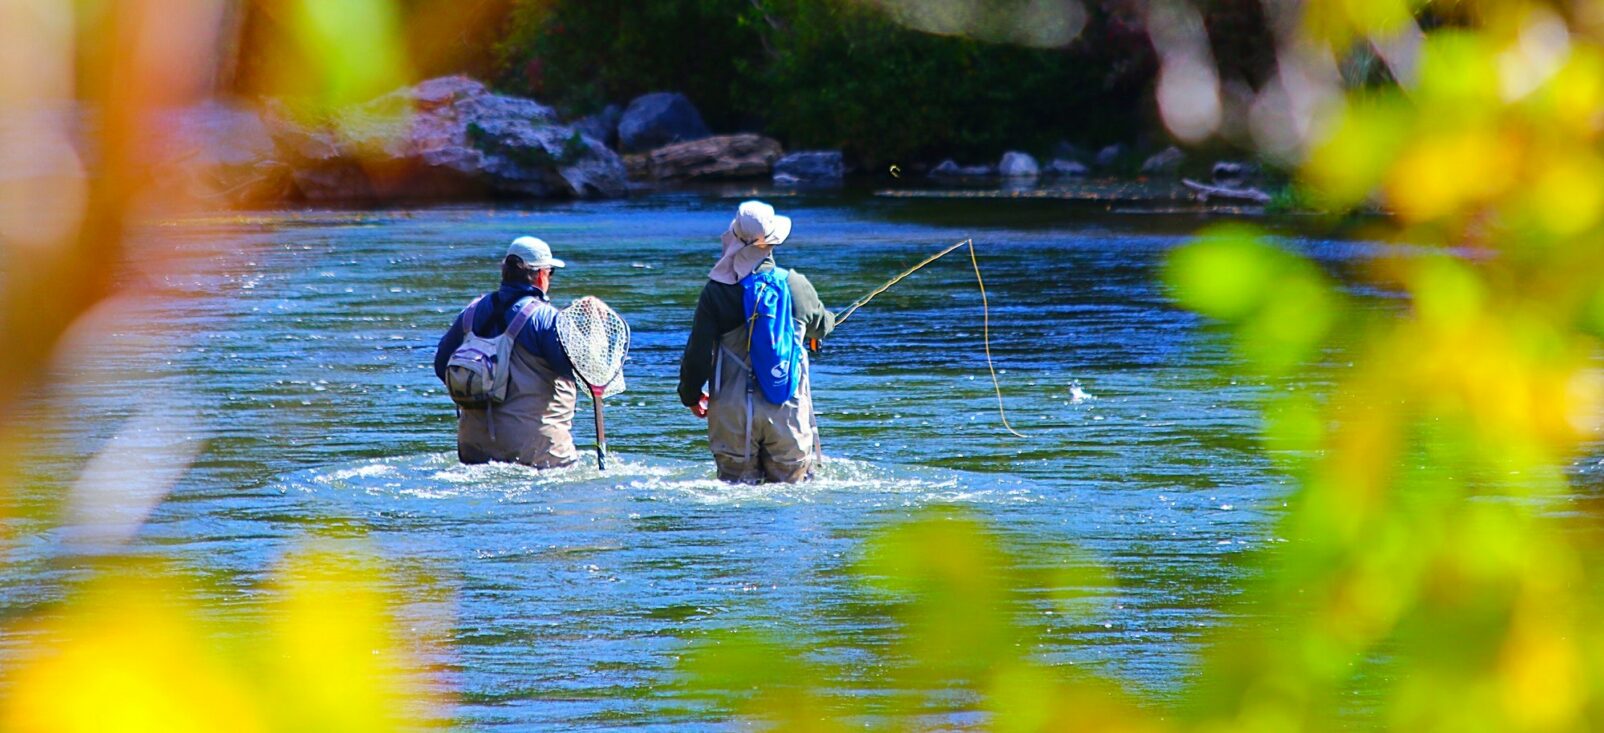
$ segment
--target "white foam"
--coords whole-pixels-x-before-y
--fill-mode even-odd
[[[1034,500],[1029,490],[1005,477],[830,457],[817,471],[813,480],[797,484],[732,484],[719,481],[710,462],[610,454],[607,472],[600,471],[589,454],[570,467],[540,470],[514,464],[461,465],[450,452],[374,459],[356,464],[305,471],[287,476],[279,488],[332,499],[362,496],[384,499],[529,501],[546,495],[579,492],[621,492],[652,500],[710,505],[797,504],[868,498],[883,504],[973,503],[1014,503]]]

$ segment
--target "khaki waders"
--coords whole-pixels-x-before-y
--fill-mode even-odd
[[[458,427],[458,449],[460,462],[470,464],[485,463],[490,461],[515,462],[539,468],[559,467],[573,463],[577,456],[571,433],[578,388],[574,379],[560,376],[542,359],[531,355],[522,346],[514,346],[511,360],[506,400],[487,408],[460,408]]]
[[[769,402],[752,378],[747,354],[749,329],[744,325],[721,336],[714,355],[714,375],[711,381],[707,415],[709,442],[722,481],[753,483],[766,481],[795,483],[808,478],[820,459],[820,445],[810,388],[809,362],[805,350],[801,355],[801,377],[799,386],[792,398],[779,405]]]

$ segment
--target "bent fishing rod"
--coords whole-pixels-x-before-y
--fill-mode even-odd
[[[1022,438],[1027,437],[1013,428],[1006,417],[1000,386],[991,351],[989,329],[989,304],[975,249],[974,240],[970,238],[952,245],[928,257],[879,286],[847,307],[834,321],[837,327],[874,298],[914,273],[954,251],[967,246],[981,299],[983,316],[982,321],[984,350],[997,401],[999,416],[1005,429],[1012,435]]]

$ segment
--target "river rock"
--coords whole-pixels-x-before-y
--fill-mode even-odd
[[[85,174],[85,168],[93,169],[95,165],[94,123],[87,111],[71,101],[37,105],[0,105],[0,183],[27,188],[30,180],[66,177],[80,180]]]
[[[220,100],[210,100],[190,107],[164,109],[156,113],[154,128],[158,136],[151,148],[161,159],[176,160],[196,157],[221,166],[252,166],[261,161],[274,159],[277,151],[266,126],[257,112],[249,107]]]
[[[1038,165],[1034,158],[1026,153],[1011,151],[1005,153],[997,167],[998,174],[1006,178],[1036,178],[1040,173]]]
[[[166,196],[243,205],[267,203],[289,195],[289,168],[277,160],[275,147],[259,115],[252,107],[232,101],[214,99],[191,105],[150,110],[139,127],[141,136],[131,140],[132,164],[148,190]],[[20,106],[0,111],[0,184],[17,187],[36,186],[35,181],[97,175],[100,164],[101,115],[91,107],[71,102],[34,107]]]
[[[1211,169],[1211,178],[1214,184],[1221,186],[1240,187],[1251,177],[1259,173],[1254,165],[1233,161],[1217,161]]]
[[[550,197],[623,196],[628,190],[623,162],[601,142],[556,122],[555,111],[532,100],[493,94],[479,82],[460,75],[430,80],[309,123],[276,104],[264,118],[278,151],[292,168],[296,190],[308,200],[431,199],[491,195]]]
[[[143,147],[154,187],[162,190],[205,199],[221,199],[236,204],[255,204],[286,198],[292,193],[291,168],[281,161],[277,149],[261,116],[254,108],[232,101],[213,99],[192,106],[169,108],[153,112],[150,138]]]
[[[1078,161],[1087,159],[1086,152],[1076,145],[1065,140],[1061,140],[1054,144],[1050,152],[1053,159],[1058,159],[1074,161]]]
[[[834,151],[802,151],[788,154],[776,161],[773,167],[773,182],[778,185],[799,186],[840,185],[843,181],[845,169],[842,151]]]
[[[1177,174],[1186,157],[1182,151],[1175,147],[1171,146],[1147,159],[1140,168],[1141,175],[1160,176],[1172,176]]]
[[[995,170],[989,166],[984,165],[968,166],[961,166],[951,159],[947,159],[930,170],[928,176],[934,178],[980,178],[995,175]]]
[[[1070,178],[1079,178],[1087,176],[1089,172],[1086,166],[1074,160],[1060,159],[1055,159],[1046,166],[1044,172],[1052,176]]]
[[[624,112],[617,126],[619,149],[626,153],[639,153],[675,143],[691,141],[709,137],[711,133],[695,106],[681,93],[658,92],[641,96],[632,101]]]
[[[1094,165],[1098,168],[1104,170],[1110,169],[1117,165],[1127,154],[1128,150],[1125,145],[1117,143],[1106,146],[1099,151],[1094,160]]]
[[[927,175],[933,178],[950,178],[960,176],[960,167],[953,159],[947,159],[930,169]]]
[[[572,126],[583,134],[601,142],[611,148],[616,148],[618,140],[617,128],[624,112],[619,105],[613,104],[596,113],[573,121]]]
[[[781,157],[782,149],[778,141],[755,134],[747,133],[712,137],[669,145],[641,154],[625,156],[630,178],[638,180],[662,181],[667,180],[723,180],[769,176],[775,161]]]

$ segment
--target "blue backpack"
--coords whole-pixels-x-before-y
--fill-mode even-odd
[[[802,344],[793,315],[792,298],[788,280],[789,272],[777,267],[767,271],[752,273],[742,280],[744,294],[743,301],[748,329],[748,352],[753,375],[766,399],[775,405],[783,404],[794,396],[800,385],[801,373]]]

